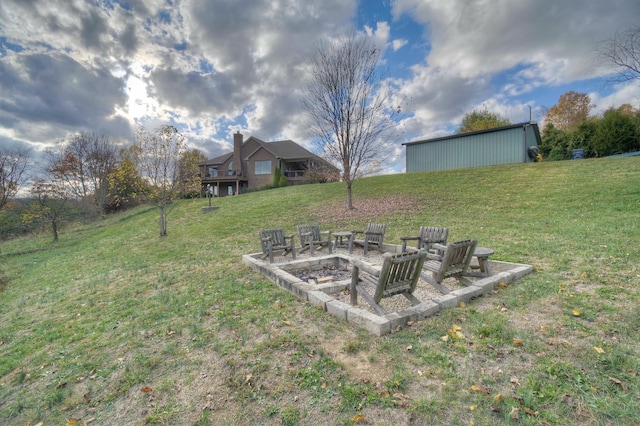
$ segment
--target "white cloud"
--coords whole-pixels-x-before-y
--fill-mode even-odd
[[[609,2],[585,2],[581,0],[567,0],[560,2],[553,0],[530,1],[482,0],[471,2],[460,0],[443,1],[435,0],[397,0],[392,4],[396,17],[408,14],[421,23],[428,26],[432,48],[428,59],[429,65],[448,69],[451,73],[470,78],[502,71],[521,65],[543,73],[540,77],[547,83],[565,82],[580,78],[587,78],[595,71],[591,65],[593,50],[598,41],[609,38],[622,26],[634,24],[640,16],[640,6],[637,2],[620,0]]]
[[[392,42],[392,49],[395,51],[397,51],[407,44],[409,42],[405,39],[394,39]]]
[[[606,96],[600,96],[599,93],[589,93],[592,102],[595,106],[594,110],[592,110],[592,114],[600,115],[610,108],[616,108],[624,104],[630,104],[636,108],[640,108],[640,93],[638,90],[638,81],[630,81],[623,83],[618,83],[614,85],[612,93]]]

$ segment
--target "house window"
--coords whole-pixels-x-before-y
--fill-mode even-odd
[[[211,177],[217,177],[218,175],[217,171],[217,167],[211,167],[210,165],[208,176]]]
[[[271,174],[272,172],[272,161],[270,160],[263,160],[261,161],[256,161],[255,164],[255,174],[258,175]]]

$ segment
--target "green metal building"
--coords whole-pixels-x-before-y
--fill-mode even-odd
[[[534,162],[541,140],[538,124],[530,121],[491,129],[454,135],[450,136],[404,143],[406,147],[406,172],[413,172],[475,167],[505,164]]]

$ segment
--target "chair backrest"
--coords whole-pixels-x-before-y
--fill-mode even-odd
[[[383,298],[405,293],[413,293],[418,282],[427,253],[423,251],[399,254],[385,254],[380,276],[378,278],[378,283],[374,297],[375,302],[378,303]]]
[[[277,229],[261,230],[260,235],[261,246],[263,253],[268,253],[268,241],[271,241],[272,247],[282,247],[287,245],[285,239],[283,228],[275,228]]]
[[[365,232],[365,239],[370,243],[381,245],[383,241],[386,230],[386,224],[381,224],[369,223],[366,231]]]
[[[439,244],[446,245],[447,240],[448,236],[448,228],[422,226],[420,226],[419,244],[418,249],[423,249],[429,251],[434,243],[438,243]]]
[[[304,240],[303,235],[311,233],[312,241],[320,241],[321,239],[319,225],[298,225],[297,227],[300,240],[302,243]]]
[[[437,282],[441,282],[445,278],[463,275],[467,270],[474,253],[477,242],[476,240],[464,240],[459,242],[450,243],[447,247],[443,256],[439,271],[434,273],[434,278]]]

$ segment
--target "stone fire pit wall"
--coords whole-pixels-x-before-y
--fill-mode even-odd
[[[418,321],[438,313],[440,310],[457,306],[461,303],[494,291],[499,283],[509,284],[532,272],[533,268],[529,265],[500,262],[491,262],[502,265],[502,271],[488,277],[476,280],[472,284],[422,302],[406,309],[381,316],[362,308],[360,304],[355,306],[337,299],[337,295],[350,286],[350,280],[313,284],[308,283],[295,276],[296,271],[320,269],[327,265],[343,268],[351,269],[350,261],[351,257],[347,254],[337,253],[295,260],[287,259],[282,262],[271,264],[261,259],[261,253],[243,255],[244,263],[270,280],[280,287],[288,291],[301,300],[322,308],[326,312],[353,324],[360,326],[378,337],[392,332],[411,321]],[[400,247],[393,247],[390,251],[395,252]],[[363,300],[359,303],[367,303]]]

